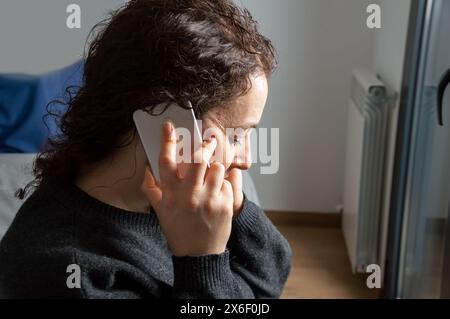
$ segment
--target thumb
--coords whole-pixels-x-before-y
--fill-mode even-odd
[[[141,186],[141,189],[146,196],[150,203],[153,208],[157,211],[160,203],[162,199],[162,192],[158,184],[155,180],[150,170],[146,166],[145,173],[145,174],[143,182]]]

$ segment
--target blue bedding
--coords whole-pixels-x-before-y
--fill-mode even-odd
[[[53,136],[58,133],[58,129],[54,117],[46,117],[44,125],[44,117],[47,113],[47,104],[51,101],[57,99],[62,99],[65,95],[65,89],[69,86],[80,86],[82,83],[83,67],[83,61],[81,60],[61,70],[41,75],[0,74],[0,153],[34,153],[39,152],[49,136]]]

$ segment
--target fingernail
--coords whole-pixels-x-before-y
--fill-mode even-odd
[[[171,134],[173,129],[172,122],[171,124],[170,120],[166,120],[164,123],[164,129],[166,133]]]
[[[215,136],[211,137],[210,142],[213,148],[215,148],[217,144],[217,141],[215,137],[213,137]]]

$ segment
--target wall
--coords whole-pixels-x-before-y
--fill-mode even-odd
[[[354,66],[370,66],[372,55],[371,49],[373,32],[366,28],[366,8],[369,2],[357,0],[342,0],[338,1],[320,0],[285,0],[277,2],[270,0],[247,0],[241,2],[248,7],[261,24],[262,31],[272,39],[279,53],[280,67],[271,80],[269,98],[261,123],[261,127],[280,127],[280,169],[277,175],[259,175],[259,167],[251,168],[264,209],[311,212],[333,212],[342,200],[347,101],[350,93],[351,71]]]
[[[108,11],[127,1],[121,0],[41,0],[37,1],[21,0],[1,0],[0,5],[0,72],[43,73],[69,65],[83,56],[83,51],[86,38],[91,28],[98,22],[105,17]],[[66,7],[72,3],[80,4],[81,9],[82,29],[67,29],[66,24]]]

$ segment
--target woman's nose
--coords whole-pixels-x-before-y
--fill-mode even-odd
[[[237,168],[243,170],[248,170],[251,166],[251,156],[250,152],[241,152],[241,153],[236,155],[232,164],[233,169],[234,168]]]
[[[237,168],[241,170],[248,170],[251,166],[251,162],[247,162],[237,163],[236,162],[232,164],[232,165],[233,168]]]

